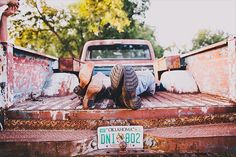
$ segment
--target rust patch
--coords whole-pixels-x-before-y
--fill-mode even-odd
[[[17,56],[21,53],[18,52],[13,58],[12,66],[13,64],[12,71],[13,82],[14,92],[14,101],[24,100],[29,97],[29,95],[33,93],[40,94],[44,85],[46,81],[52,73],[52,61],[51,61],[47,59],[38,58],[35,56],[26,56],[28,55],[22,56],[23,55]]]
[[[70,86],[71,82],[70,81],[66,82],[64,80],[61,84],[61,86],[59,90],[58,91],[58,96],[63,96],[71,94],[68,87],[67,86],[71,87]]]
[[[128,150],[124,153],[122,153],[117,150],[110,149],[98,150],[97,145],[96,132],[88,130],[67,130],[59,131],[45,130],[37,131],[39,130],[15,131],[5,131],[0,135],[1,143],[1,149],[0,154],[6,153],[10,156],[15,156],[14,153],[20,154],[24,151],[34,153],[39,151],[40,155],[47,156],[63,155],[67,156],[86,155],[119,155],[124,156],[128,154],[152,154],[183,153],[220,153],[224,152],[235,153],[236,139],[235,124],[229,123],[230,124],[201,125],[181,127],[146,129],[144,131],[144,149],[138,150]],[[219,132],[214,131],[219,129]]]
[[[6,129],[11,129],[15,130],[22,129],[90,129],[95,130],[100,126],[112,126],[116,125],[119,126],[136,125],[140,125],[144,127],[145,128],[166,127],[175,126],[182,126],[193,125],[206,124],[227,123],[236,123],[236,113],[229,113],[227,114],[218,114],[214,115],[196,116],[189,117],[173,118],[152,119],[136,120],[61,120],[9,120],[9,119],[5,121],[5,125]]]

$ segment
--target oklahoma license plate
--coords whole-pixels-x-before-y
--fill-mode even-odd
[[[111,148],[120,148],[119,145],[119,143],[123,141],[126,142],[127,146],[127,148],[143,148],[143,126],[108,126],[106,127],[98,127],[97,131],[98,135],[98,149]]]

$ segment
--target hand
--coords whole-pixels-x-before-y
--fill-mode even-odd
[[[17,6],[18,8],[19,4],[19,0],[9,0],[9,3],[7,4],[9,7],[12,6]]]
[[[16,13],[16,12],[18,8],[17,6],[10,6],[3,12],[2,16],[8,17]]]

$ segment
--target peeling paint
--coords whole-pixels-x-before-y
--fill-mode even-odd
[[[208,110],[208,107],[202,107],[201,110],[204,114],[206,114]]]
[[[228,98],[230,98],[234,101],[236,101],[236,38],[229,38],[227,42],[221,42],[208,46],[209,48],[200,53],[194,53],[191,55],[185,54],[183,59],[184,59],[187,65],[186,70],[191,72],[198,85],[200,92],[205,93],[221,96]]]
[[[30,54],[24,53],[24,51],[21,51],[17,49],[14,49],[13,67],[14,95],[14,102],[20,101],[30,97],[31,94],[35,94],[40,95],[42,91],[44,85],[46,81],[52,74],[53,73],[52,68],[53,60]]]
[[[43,91],[43,95],[46,96],[65,96],[70,94],[73,93],[73,89],[77,86],[78,86],[79,82],[77,76],[75,74],[61,73],[55,73],[50,77],[48,78],[44,86]]]

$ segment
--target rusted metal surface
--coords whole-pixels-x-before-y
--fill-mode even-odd
[[[101,119],[105,120],[114,119],[143,119],[166,118],[181,117],[190,116],[205,115],[236,112],[236,107],[235,103],[228,100],[220,97],[203,94],[177,94],[165,92],[158,92],[153,96],[146,96],[142,97],[142,101],[143,105],[141,109],[137,110],[123,109],[105,109],[83,110],[79,99],[72,95],[64,97],[43,98],[42,101],[27,101],[22,103],[18,103],[7,111],[7,117],[10,119],[28,119],[51,120],[83,120],[88,119],[92,120]]]
[[[1,96],[0,98],[1,104],[4,108],[11,106],[15,102],[26,99],[32,94],[39,94],[41,91],[45,82],[45,81],[52,72],[52,62],[56,60],[55,58],[44,55],[26,51],[25,49],[14,48],[13,44],[5,43],[1,43],[1,56],[0,54],[1,69],[3,69],[0,74]],[[3,105],[2,101],[4,101],[6,105]]]
[[[42,93],[43,96],[49,97],[56,96],[60,97],[70,95],[72,94],[75,87],[79,85],[78,77],[74,74],[68,73],[53,73],[50,78],[47,79],[44,86]],[[60,103],[62,103],[61,101]]]
[[[236,123],[228,123],[226,124],[204,125],[189,126],[146,129],[144,131],[144,150],[128,150],[124,153],[118,150],[110,149],[98,150],[97,143],[96,132],[87,130],[81,131],[82,130],[56,131],[47,131],[49,130],[41,131],[4,131],[0,136],[0,152],[1,156],[20,154],[20,155],[31,156],[36,154],[46,156],[54,156],[58,155],[62,156],[87,155],[119,155],[138,154],[138,152],[142,154],[178,153],[211,153],[230,152],[235,153],[236,141]]]
[[[230,38],[228,41],[228,54],[229,70],[229,98],[234,101],[236,101],[236,38]]]
[[[73,58],[60,58],[59,61],[59,70],[65,72],[79,72],[80,68],[80,62],[77,60]]]
[[[212,49],[215,49],[221,47],[227,46],[227,42],[228,42],[227,40],[223,40],[223,41],[218,42],[214,44],[206,46],[196,50],[192,51],[186,53],[181,55],[181,58],[183,58],[194,55],[208,51]]]
[[[45,110],[41,111],[33,110],[32,111],[26,110],[15,110],[7,111],[6,115],[10,119],[23,119],[54,120],[86,120],[90,119],[94,120],[98,119],[107,120],[114,119],[112,120],[119,119],[125,120],[128,119],[144,119],[165,118],[186,117],[201,115],[205,115],[225,113],[229,113],[236,112],[236,108],[234,107],[222,107],[215,106],[211,107],[190,107],[192,108],[186,107],[164,108],[159,108],[145,109],[135,110],[135,111],[128,109],[118,109],[96,110]]]
[[[181,57],[185,60],[187,65],[187,69],[192,73],[199,87],[200,92],[212,94],[227,97],[235,101],[236,95],[236,88],[235,71],[236,63],[235,59],[236,49],[235,43],[236,39],[235,38],[231,38],[226,41],[221,42],[210,46],[210,49],[206,48],[198,51],[202,53],[190,53],[191,55],[186,54]]]
[[[227,124],[207,125],[186,126],[182,127],[168,128],[160,128],[148,130],[145,133],[144,141],[147,141],[145,145],[148,149],[156,150],[173,153],[177,152],[182,153],[186,153],[215,152],[225,152],[223,151],[235,152],[236,144],[236,124],[235,123],[231,124]]]
[[[174,56],[163,57],[159,59],[155,62],[158,71],[163,71],[167,70],[176,69],[180,68],[180,56],[178,55]]]
[[[5,131],[0,134],[0,157],[11,156],[67,156],[73,156],[86,153],[95,150],[92,143],[95,139],[95,135],[94,131],[86,130],[69,130],[65,131],[59,130],[49,131],[51,130],[43,131],[38,130],[36,131],[16,131]]]
[[[178,94],[166,92],[156,92],[154,96],[142,96],[142,109],[161,108],[165,108],[188,107],[205,107],[205,111],[207,111],[208,107],[214,107],[212,106],[219,107],[228,107],[235,106],[236,104],[235,102],[231,102],[230,100],[223,97],[216,96],[205,94],[200,93],[190,94]],[[49,98],[45,97],[41,97],[42,101],[36,102],[29,100],[20,103],[16,103],[10,108],[10,112],[12,110],[33,110],[37,111],[44,110],[72,110],[76,109],[81,110],[82,108],[80,100],[75,94],[72,94],[72,95],[60,97],[51,97]]]
[[[139,120],[135,119],[129,120],[130,119],[124,120],[66,120],[62,121],[58,120],[7,120],[5,122],[5,129],[17,130],[22,129],[87,129],[96,130],[98,127],[103,126],[119,126],[140,125],[146,128],[164,127],[179,126],[195,125],[204,124],[227,123],[236,123],[236,113],[228,113],[226,114],[202,115],[202,116],[181,117],[175,118],[169,118],[149,119],[145,119]]]
[[[1,101],[0,107],[4,108],[7,107],[11,106],[13,103],[13,65],[13,45],[8,43],[2,43],[4,42],[0,43],[0,52],[1,64],[0,83],[1,87],[0,94],[0,103]]]
[[[38,51],[36,51],[29,49],[18,46],[15,46],[14,44],[14,49],[15,49],[19,51],[24,51],[26,53],[30,55],[32,55],[45,58],[48,59],[54,60],[58,60],[58,58],[50,55],[48,55],[42,52]]]
[[[6,87],[7,81],[7,72],[6,68],[7,66],[6,51],[3,44],[0,44],[0,108],[4,108],[7,102],[6,101],[7,95],[6,91],[7,93],[7,85]]]
[[[37,55],[17,49],[14,49],[14,55],[12,65],[12,74],[14,93],[14,102],[20,101],[30,97],[31,94],[36,94],[40,95],[42,91],[44,85],[49,76],[53,74],[52,67],[53,62],[54,60],[50,58],[47,58],[44,56]]]
[[[6,130],[0,133],[0,141],[9,142],[34,142],[41,141],[39,142],[48,141],[76,141],[85,140],[89,138],[94,135],[95,131],[87,130],[26,130],[16,130],[18,131],[10,130]]]

